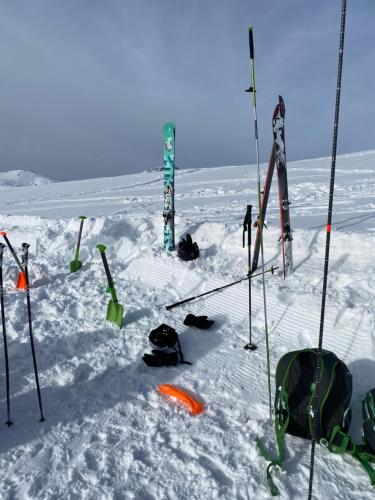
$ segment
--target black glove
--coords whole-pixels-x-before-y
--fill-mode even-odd
[[[185,325],[190,326],[197,327],[197,328],[205,330],[209,328],[214,324],[214,320],[209,320],[207,316],[196,316],[192,314],[188,314],[185,319],[184,322]]]
[[[143,354],[143,361],[149,366],[157,367],[166,366],[173,366],[177,365],[179,361],[177,352],[166,352],[158,350],[152,350],[152,354]]]

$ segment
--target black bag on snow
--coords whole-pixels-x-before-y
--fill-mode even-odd
[[[165,324],[161,324],[155,329],[150,332],[149,337],[150,344],[152,348],[152,354],[144,354],[143,359],[146,364],[150,366],[156,367],[177,365],[178,363],[185,364],[192,364],[183,360],[184,359],[177,333],[175,329]]]
[[[197,243],[192,241],[192,238],[190,234],[186,234],[185,238],[182,238],[178,245],[178,249],[177,254],[182,260],[187,261],[193,260],[199,257],[199,248]]]
[[[375,473],[369,462],[375,460],[375,411],[372,405],[372,412],[368,410],[369,417],[367,427],[372,424],[373,434],[367,433],[367,440],[372,440],[372,447],[354,444],[348,434],[351,418],[350,402],[352,394],[352,377],[346,365],[332,352],[323,350],[321,354],[321,363],[318,404],[319,413],[315,416],[313,411],[313,401],[316,396],[315,377],[317,358],[317,349],[306,349],[287,353],[279,360],[276,370],[275,421],[275,429],[278,451],[278,458],[272,457],[257,438],[257,442],[260,452],[270,462],[267,468],[267,479],[272,495],[278,495],[279,491],[271,478],[271,469],[275,466],[282,467],[285,453],[285,433],[311,440],[313,429],[317,430],[316,441],[334,453],[349,453],[361,463],[370,477],[371,483],[375,486]],[[375,397],[375,389],[371,396]],[[320,419],[315,422],[315,417]]]

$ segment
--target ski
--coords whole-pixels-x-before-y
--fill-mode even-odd
[[[175,160],[175,123],[169,122],[164,125],[163,133],[164,143],[164,206],[163,210],[164,228],[164,246],[165,250],[171,251],[175,249],[174,215],[175,215],[174,206],[174,182]]]
[[[262,217],[263,225],[266,215],[267,205],[274,171],[275,161],[276,156],[275,145],[273,144],[270,158],[265,181],[262,196],[261,208],[262,212]],[[259,215],[257,220],[254,224],[257,229],[255,243],[253,253],[252,267],[250,271],[255,272],[258,267],[259,254],[260,250],[260,232]]]
[[[282,254],[284,278],[285,278],[293,273],[292,244],[292,234],[290,222],[290,217],[287,176],[286,160],[285,139],[284,123],[285,115],[285,107],[283,99],[279,95],[279,102],[275,109],[273,116],[273,132],[275,149],[276,163],[278,182],[280,213],[281,234],[280,238],[282,245]]]

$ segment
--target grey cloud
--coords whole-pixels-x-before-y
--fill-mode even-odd
[[[63,0],[7,0],[0,5],[0,37],[1,57],[0,82],[0,166],[2,170],[23,168],[32,169],[60,180],[136,172],[162,164],[162,124],[170,119],[177,122],[177,158],[180,168],[251,163],[255,161],[251,102],[244,90],[251,82],[247,35],[248,25],[254,26],[258,109],[262,161],[267,161],[272,138],[270,123],[278,93],[282,94],[287,106],[286,129],[288,159],[330,155],[337,58],[340,0],[325,2],[218,0],[127,0]],[[374,129],[370,115],[373,109],[373,89],[375,52],[372,30],[375,2],[371,0],[348,2],[347,32],[339,142],[339,153],[375,148]]]

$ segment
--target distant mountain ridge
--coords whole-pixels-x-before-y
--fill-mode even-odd
[[[38,174],[33,171],[19,170],[10,170],[12,171],[0,172],[0,188],[18,187],[27,186],[38,186],[53,183],[53,180]]]

